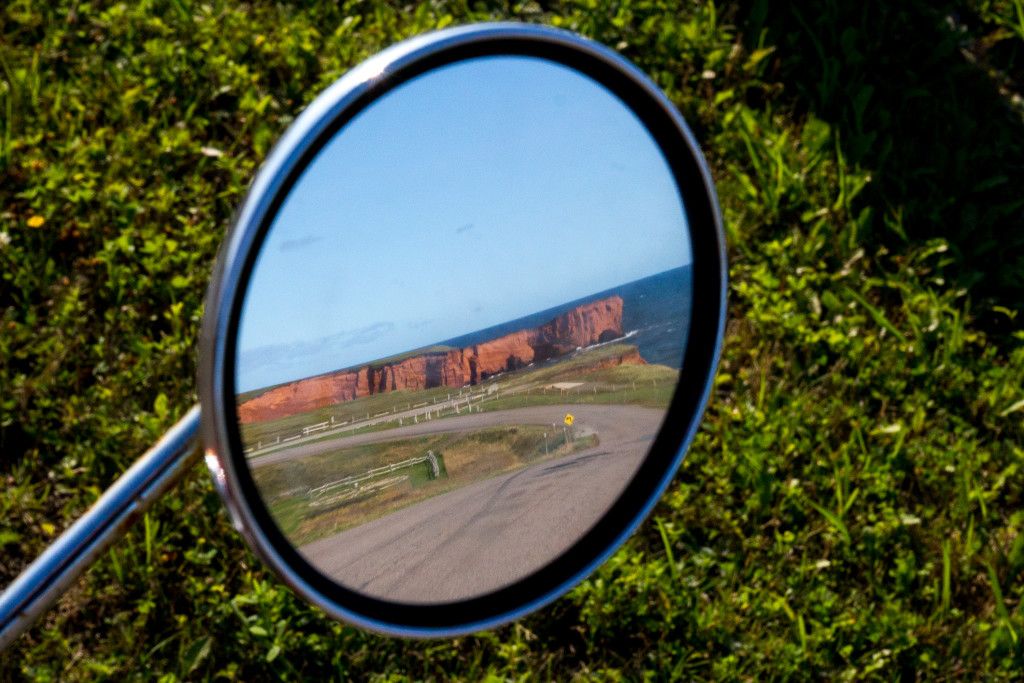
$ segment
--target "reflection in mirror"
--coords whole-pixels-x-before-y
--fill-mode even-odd
[[[578,541],[615,502],[641,463],[660,427],[677,383],[688,328],[691,297],[690,246],[681,195],[657,145],[633,112],[599,83],[562,65],[531,57],[488,57],[451,64],[406,82],[372,104],[335,134],[300,177],[274,219],[252,271],[239,324],[235,381],[238,423],[251,474],[277,526],[315,568],[349,589],[383,600],[419,604],[459,601],[499,589],[536,571]]]

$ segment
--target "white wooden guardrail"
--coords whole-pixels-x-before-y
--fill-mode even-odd
[[[428,451],[427,455],[416,458],[412,458],[396,463],[392,463],[378,468],[374,468],[360,475],[352,475],[308,490],[311,505],[321,504],[323,498],[339,488],[348,486],[357,487],[361,483],[405,468],[424,463],[430,463],[432,470],[433,478],[437,478],[439,474],[439,465],[433,451]]]

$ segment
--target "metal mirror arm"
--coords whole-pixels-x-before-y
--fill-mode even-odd
[[[68,529],[9,586],[0,595],[0,651],[4,650],[46,610],[98,556],[117,540],[173,485],[178,482],[198,458],[200,407],[196,405],[116,481],[83,516]]]

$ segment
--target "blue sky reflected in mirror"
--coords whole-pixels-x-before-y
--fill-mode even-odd
[[[334,136],[296,183],[270,228],[249,282],[239,327],[236,390],[246,391],[352,366],[436,343],[540,311],[692,262],[685,214],[678,191],[662,154],[639,120],[606,88],[567,67],[532,57],[491,57],[465,61],[424,74],[381,97]]]

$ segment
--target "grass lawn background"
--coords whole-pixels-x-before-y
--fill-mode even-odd
[[[1016,677],[1024,666],[1024,315],[1024,4],[1019,0],[698,3],[669,0],[577,0],[569,2],[373,2],[242,4],[219,0],[116,3],[7,1],[0,9],[0,520],[0,585],[5,585],[195,401],[196,343],[204,290],[225,225],[270,146],[302,108],[349,67],[402,38],[446,25],[503,18],[572,28],[622,52],[665,89],[695,131],[718,185],[730,245],[730,322],[716,388],[702,428],[667,495],[624,548],[568,596],[512,625],[469,637],[431,642],[386,639],[331,621],[299,600],[258,562],[231,528],[205,472],[197,468],[0,658],[0,680],[429,679],[556,680],[963,679]]]

